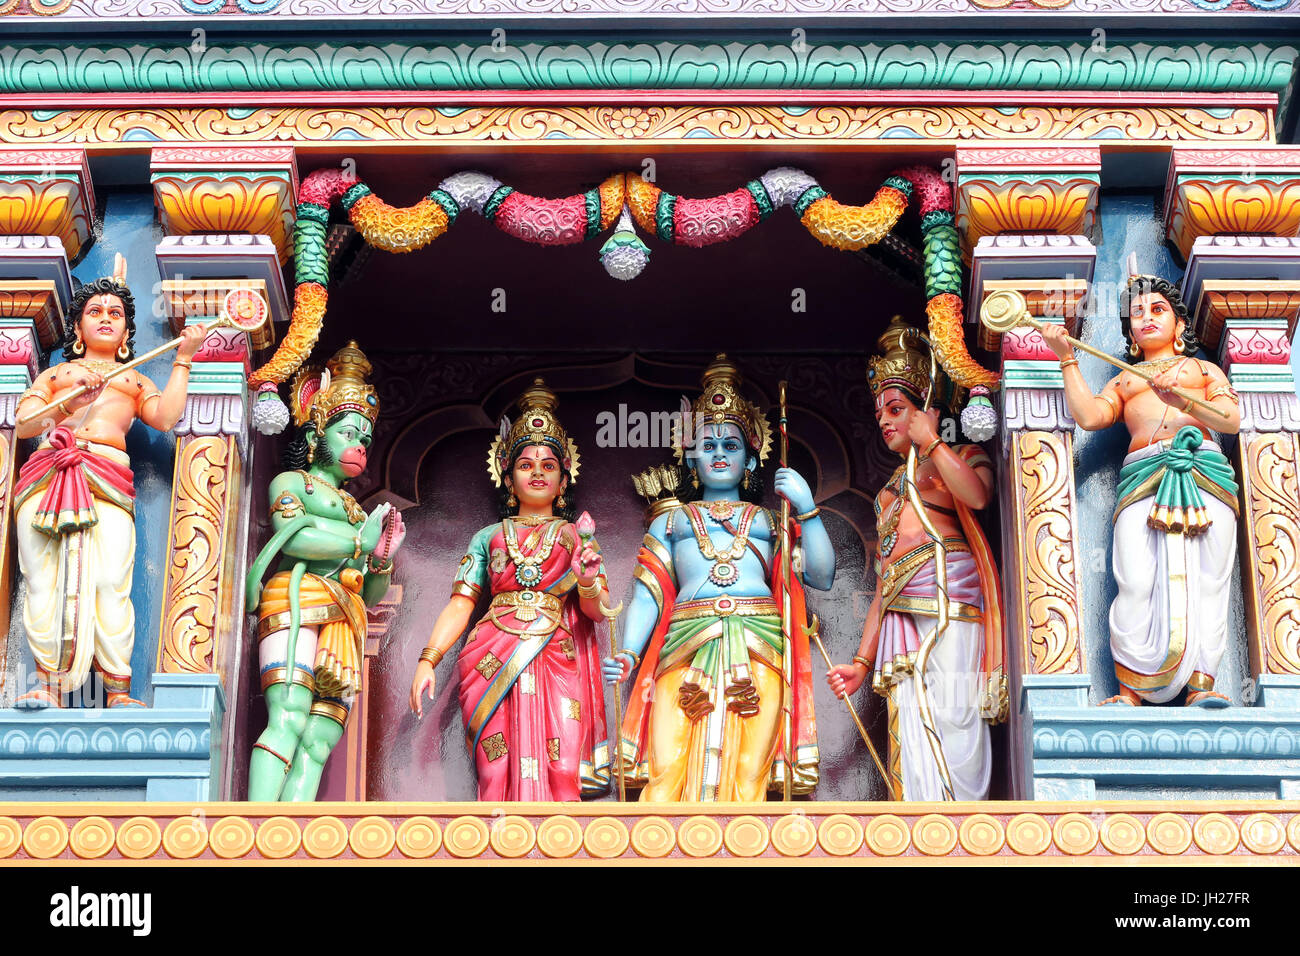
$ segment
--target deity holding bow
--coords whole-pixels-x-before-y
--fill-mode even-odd
[[[770,450],[771,434],[765,416],[740,393],[741,377],[736,365],[720,354],[702,375],[703,393],[676,432],[676,452],[688,478],[683,504],[653,519],[638,557],[635,592],[627,612],[623,651],[604,662],[607,680],[620,681],[638,673],[621,734],[628,784],[643,785],[642,801],[762,801],[769,789],[784,790],[788,773],[793,794],[810,793],[819,778],[804,584],[823,590],[831,588],[835,570],[835,554],[806,481],[790,467],[777,470],[774,490],[789,501],[801,531],[802,572],[784,580],[780,522],[761,503],[763,493],[755,472]],[[782,607],[791,612],[783,627]]]

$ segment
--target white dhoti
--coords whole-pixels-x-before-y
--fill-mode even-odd
[[[1110,608],[1110,645],[1119,681],[1150,703],[1164,703],[1176,697],[1189,684],[1200,691],[1211,688],[1227,643],[1228,599],[1236,552],[1236,515],[1232,507],[1205,491],[1200,496],[1212,522],[1206,532],[1194,536],[1155,529],[1147,525],[1154,495],[1127,503],[1114,519],[1113,572],[1119,591]],[[1165,442],[1132,453],[1123,460],[1125,465],[1164,451]],[[1202,447],[1217,450],[1218,446],[1206,441]]]
[[[135,547],[135,530],[133,512],[95,493],[93,500],[95,523],[88,528],[51,535],[37,528],[44,484],[18,500],[15,524],[20,568],[27,586],[23,615],[29,645],[37,666],[59,684],[63,693],[77,689],[86,681],[92,664],[100,671],[108,692],[129,692],[134,633],[134,610],[130,598]],[[124,467],[130,463],[125,453],[107,446],[91,445],[92,452]]]
[[[984,625],[978,617],[983,611],[978,568],[969,552],[949,552],[947,563],[950,618],[948,626],[933,647],[925,667],[925,691],[955,800],[986,800],[991,780],[992,756],[990,729],[980,710],[984,689],[982,662],[985,649]],[[893,596],[882,617],[874,687],[890,700],[890,774],[901,779],[903,799],[911,801],[942,801],[947,799],[934,747],[924,727],[918,699],[920,676],[913,670],[921,643],[938,622],[933,613],[906,613],[907,607],[933,603],[936,591],[934,559],[930,557]]]

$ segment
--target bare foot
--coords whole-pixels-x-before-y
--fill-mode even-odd
[[[38,710],[53,706],[57,708],[61,706],[57,697],[48,688],[38,688],[18,697],[13,706],[18,709]]]
[[[1140,706],[1141,701],[1137,694],[1126,687],[1121,687],[1120,693],[1109,698],[1101,702],[1099,706],[1122,704],[1135,707]]]
[[[1184,706],[1216,709],[1228,707],[1232,704],[1230,698],[1223,694],[1212,690],[1189,691]]]
[[[115,692],[108,695],[106,703],[106,707],[111,708],[122,706],[129,707],[138,707],[143,708],[147,705],[140,701],[130,697],[127,692]]]

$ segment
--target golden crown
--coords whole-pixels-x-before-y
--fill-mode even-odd
[[[690,437],[684,442],[682,432],[683,422],[675,423],[673,430],[673,446],[678,462],[684,459],[684,444],[693,442],[695,430],[703,425],[733,423],[740,429],[749,447],[757,453],[760,465],[769,453],[771,445],[771,430],[764,413],[740,394],[742,376],[737,366],[720,352],[701,376],[703,392],[691,408]]]
[[[895,315],[877,341],[877,347],[882,353],[870,359],[867,374],[868,383],[875,398],[888,388],[900,388],[923,402],[932,386],[930,357],[917,330],[906,323],[900,315]],[[940,369],[937,380],[933,384],[936,390],[933,405],[944,404],[947,397],[945,393],[946,378]]]
[[[521,413],[508,428],[503,420],[502,430],[490,445],[487,464],[490,476],[497,488],[503,487],[503,478],[512,459],[522,447],[529,445],[547,445],[555,451],[572,484],[576,484],[580,465],[580,457],[575,443],[567,435],[555,414],[558,403],[557,395],[546,386],[543,379],[539,377],[516,401]]]
[[[323,432],[326,424],[334,415],[346,412],[356,412],[374,423],[378,416],[379,405],[375,390],[366,380],[374,369],[355,341],[350,341],[326,363],[324,370],[317,366],[304,366],[295,377],[291,385],[291,396],[295,424],[301,426],[311,421],[317,433]]]

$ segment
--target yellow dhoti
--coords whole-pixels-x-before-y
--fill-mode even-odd
[[[365,605],[360,595],[362,575],[354,569],[344,569],[339,581],[309,573],[303,575],[299,588],[300,625],[295,647],[292,681],[310,687],[318,696],[336,699],[346,707],[360,688],[366,621]],[[287,653],[291,611],[290,602],[291,573],[284,571],[273,575],[262,591],[258,608],[262,687],[289,679]],[[347,709],[340,714],[327,708],[321,711],[342,721]]]
[[[693,616],[690,606],[679,607],[668,633],[654,683],[654,707],[649,718],[648,781],[640,799],[648,801],[762,801],[772,781],[773,766],[782,740],[783,685],[780,624],[772,600],[755,601],[766,614],[725,616]]]

